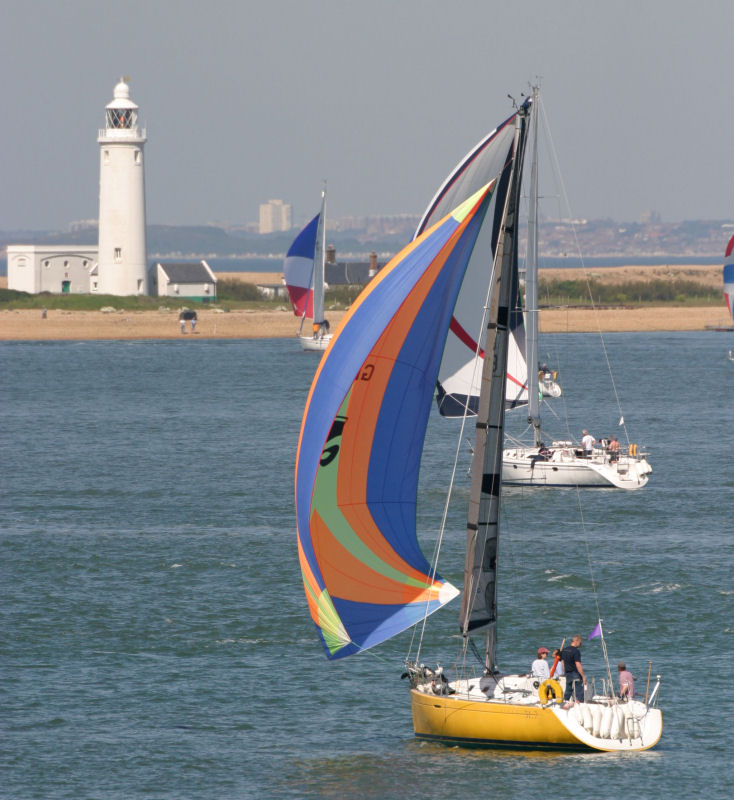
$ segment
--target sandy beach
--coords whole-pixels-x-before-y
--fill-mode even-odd
[[[135,312],[119,310],[113,312],[49,310],[44,320],[39,310],[0,310],[0,340],[102,340],[232,338],[284,338],[297,336],[299,321],[288,309],[263,311],[233,310],[228,312],[204,307],[197,310],[198,322],[193,335],[187,324],[185,335],[181,333],[177,313],[172,310]],[[628,309],[621,308],[592,310],[571,308],[540,311],[540,332],[685,331],[704,330],[708,326],[725,326],[731,324],[722,300],[722,306],[688,307],[671,306]],[[639,279],[654,279],[664,276],[698,280],[717,286],[721,285],[721,267],[693,265],[689,266],[621,267],[587,271],[590,277],[612,282]],[[281,273],[218,273],[219,279],[235,279],[258,283],[281,283]],[[584,270],[566,269],[542,270],[542,278],[583,278]],[[334,329],[342,317],[344,311],[333,311],[326,314]],[[0,285],[6,285],[7,278]]]

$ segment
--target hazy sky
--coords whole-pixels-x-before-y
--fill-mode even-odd
[[[543,99],[573,216],[631,221],[647,210],[658,210],[664,221],[734,218],[734,115],[731,56],[734,9],[733,0],[369,0],[127,0],[115,4],[91,0],[0,0],[0,63],[2,78],[0,229],[65,228],[70,222],[98,216],[98,130],[118,77],[127,74],[146,129],[146,197],[149,223],[180,224],[220,223],[234,225],[256,220],[259,202],[278,197],[292,203],[297,221],[317,211],[322,178],[329,183],[329,216],[422,212],[450,168],[480,137],[512,112],[508,92],[516,97],[541,75]]]

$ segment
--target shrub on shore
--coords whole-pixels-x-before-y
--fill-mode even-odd
[[[646,305],[713,305],[721,303],[721,291],[690,280],[677,279],[670,281],[658,279],[647,281],[629,281],[616,284],[608,284],[595,279],[589,281],[581,280],[545,279],[541,277],[538,281],[538,295],[540,307],[578,305],[593,305],[602,306]]]

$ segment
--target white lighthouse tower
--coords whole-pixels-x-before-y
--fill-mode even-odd
[[[128,83],[122,79],[114,88],[114,99],[106,107],[106,128],[99,130],[100,160],[98,285],[98,293],[118,296],[148,294],[144,170],[143,148],[146,141],[146,131],[138,128],[138,106],[131,100]]]

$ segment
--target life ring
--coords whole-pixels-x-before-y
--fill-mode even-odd
[[[637,444],[634,444],[634,443],[629,445],[629,455],[633,456],[637,456]]]
[[[545,705],[549,701],[553,700],[557,702],[561,702],[563,695],[563,691],[559,682],[554,679],[547,679],[541,683],[538,689],[538,694],[541,704]]]

